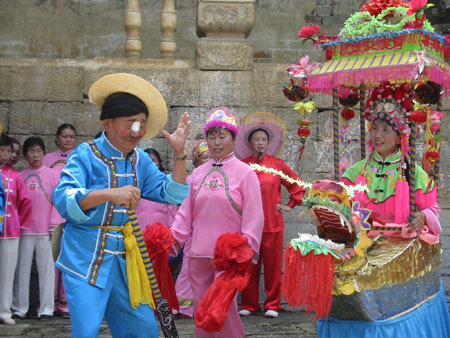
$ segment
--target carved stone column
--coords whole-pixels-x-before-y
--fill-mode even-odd
[[[142,51],[142,43],[139,36],[142,24],[141,14],[139,10],[139,0],[128,0],[128,4],[127,9],[125,13],[124,25],[126,33],[125,50],[128,58],[140,58]]]
[[[196,56],[196,64],[199,69],[208,70],[251,70],[253,65],[254,46],[246,39],[250,33],[254,23],[254,13],[255,11],[254,0],[198,0],[197,21],[197,34],[200,38],[197,45]]]
[[[177,28],[177,17],[175,9],[175,0],[164,0],[163,8],[160,14],[160,26],[163,36],[162,40],[160,43],[160,52],[163,58],[174,58],[177,50],[177,46],[175,40],[175,32]]]

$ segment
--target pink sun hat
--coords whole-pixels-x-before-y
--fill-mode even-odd
[[[220,107],[212,109],[209,113],[208,117],[203,130],[206,137],[209,129],[217,127],[222,127],[227,129],[231,131],[236,135],[238,135],[240,122],[238,118],[234,115],[225,107]]]
[[[235,151],[236,157],[242,160],[253,154],[248,139],[252,132],[258,129],[264,129],[269,134],[269,143],[267,151],[268,156],[280,157],[284,145],[286,134],[286,125],[283,119],[276,114],[264,112],[256,112],[243,117],[240,121],[240,132],[236,140]]]

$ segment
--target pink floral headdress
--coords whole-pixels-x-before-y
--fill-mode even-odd
[[[204,128],[204,133],[206,137],[209,129],[219,127],[225,128],[233,132],[237,136],[239,129],[239,121],[237,117],[230,113],[226,107],[219,107],[210,111]]]

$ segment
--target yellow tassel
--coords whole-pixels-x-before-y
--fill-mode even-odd
[[[137,308],[141,304],[148,304],[151,308],[155,309],[155,306],[152,295],[148,277],[145,268],[143,260],[135,237],[133,233],[131,224],[129,221],[123,229],[125,249],[126,251],[126,268],[127,272],[130,303],[133,308]]]

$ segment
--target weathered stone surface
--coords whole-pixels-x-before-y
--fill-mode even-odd
[[[253,68],[253,59],[254,49],[252,44],[245,40],[232,39],[228,40],[210,38],[202,38],[198,41],[196,53],[196,63],[198,68],[202,70],[249,70]]]
[[[0,100],[60,101],[82,101],[82,79],[83,69],[78,67],[73,67],[67,64],[59,65],[57,62],[50,65],[30,60],[30,62],[26,62],[15,64],[11,64],[5,61],[0,63],[0,79]]]

